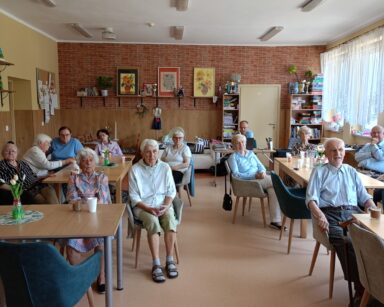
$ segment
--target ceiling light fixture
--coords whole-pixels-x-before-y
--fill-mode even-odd
[[[107,27],[103,29],[102,34],[102,39],[107,40],[116,40],[117,37],[112,27]]]
[[[56,7],[56,2],[53,0],[42,0],[44,4],[46,4],[48,6],[52,7]]]
[[[85,37],[90,38],[94,37],[93,36],[89,31],[80,24],[78,23],[74,23],[70,25],[78,32]]]
[[[270,39],[284,29],[284,27],[280,26],[277,26],[273,27],[260,37],[258,38],[262,41],[266,41]]]
[[[301,5],[301,10],[304,12],[308,12],[312,10],[320,4],[323,0],[311,0],[307,1],[302,7]]]
[[[184,27],[185,26],[171,26],[170,33],[171,31],[171,37],[172,37],[176,40],[181,40],[183,39]]]
[[[189,4],[189,0],[176,0],[175,6],[178,11],[186,11],[188,8]]]

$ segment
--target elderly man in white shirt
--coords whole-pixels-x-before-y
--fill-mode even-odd
[[[159,252],[160,232],[164,231],[164,238],[166,249],[166,264],[165,268],[168,278],[177,278],[178,272],[173,257],[176,234],[177,223],[172,205],[172,201],[176,194],[176,190],[170,166],[158,159],[159,155],[159,149],[157,141],[149,139],[145,139],[141,144],[140,149],[142,154],[142,158],[137,164],[133,165],[129,175],[129,194],[134,214],[141,220],[148,234],[148,241],[153,260],[152,277],[155,282],[164,282],[165,279],[159,256]]]

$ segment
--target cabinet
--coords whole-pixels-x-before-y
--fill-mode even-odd
[[[298,137],[298,131],[300,127],[305,125],[312,129],[312,135],[309,141],[312,143],[319,143],[323,134],[322,113],[322,95],[306,94],[291,94],[290,97],[290,138],[294,138]]]
[[[222,141],[227,142],[231,142],[232,135],[238,131],[240,109],[239,98],[239,94],[223,94],[223,113],[222,136]]]

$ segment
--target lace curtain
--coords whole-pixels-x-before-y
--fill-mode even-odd
[[[377,120],[378,114],[384,111],[384,27],[380,27],[347,43],[321,54],[321,66],[324,76],[323,99],[323,119],[329,122],[336,116],[342,116],[344,120],[352,125],[360,125],[363,127],[367,124]]]

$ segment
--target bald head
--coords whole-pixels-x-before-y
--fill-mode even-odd
[[[384,128],[378,124],[371,129],[371,135],[372,139],[376,139],[378,144],[379,143],[384,140]]]
[[[329,138],[324,144],[325,150],[325,154],[328,159],[329,163],[333,166],[337,168],[340,168],[343,162],[343,161],[345,154],[345,146],[344,141],[338,138]]]

